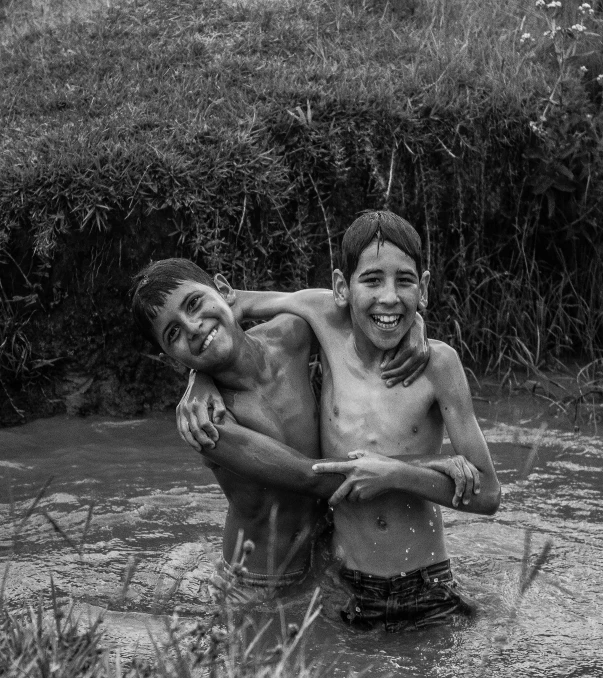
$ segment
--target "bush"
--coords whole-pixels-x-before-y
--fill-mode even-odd
[[[279,4],[140,0],[113,7],[104,15],[4,39],[0,83],[3,92],[0,173],[0,387],[8,397],[1,416],[8,422],[29,414],[59,411],[75,401],[75,410],[132,414],[146,407],[171,406],[181,385],[165,366],[142,355],[145,349],[123,329],[130,326],[126,293],[131,275],[151,258],[186,255],[209,269],[223,271],[237,286],[293,289],[308,285],[328,285],[343,230],[361,209],[388,207],[410,219],[423,235],[427,262],[434,276],[428,320],[430,333],[453,343],[468,366],[500,370],[569,357],[593,359],[600,354],[603,312],[601,278],[601,87],[595,50],[600,50],[600,19],[587,10],[498,0],[409,3],[401,14],[357,3],[289,0]],[[81,399],[67,400],[87,383],[93,377]]]

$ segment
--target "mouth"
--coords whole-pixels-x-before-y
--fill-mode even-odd
[[[370,316],[372,320],[380,329],[387,330],[393,330],[399,325],[402,318],[401,314],[374,314]]]
[[[217,333],[218,329],[216,326],[209,334],[208,334],[200,348],[199,353],[200,354],[204,352],[209,347]]]

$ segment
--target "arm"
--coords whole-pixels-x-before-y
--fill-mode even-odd
[[[239,425],[231,414],[227,413],[223,424],[218,426],[219,439],[213,447],[203,447],[202,452],[203,456],[221,467],[246,479],[268,486],[303,494],[326,498],[330,497],[342,481],[341,475],[333,474],[319,475],[313,472],[312,467],[316,460],[310,459],[292,448],[265,435]]]
[[[181,438],[199,452],[206,446],[213,447],[218,439],[218,432],[214,424],[222,423],[226,410],[222,397],[210,376],[190,370],[187,388],[176,409],[178,431]]]
[[[315,333],[319,333],[318,323],[321,315],[324,323],[324,315],[332,300],[332,291],[325,289],[307,289],[292,293],[280,292],[263,292],[236,290],[235,314],[241,319],[256,320],[270,318],[279,313],[291,313],[302,317],[310,324]],[[381,378],[385,380],[388,389],[402,381],[404,386],[409,386],[422,374],[429,360],[430,348],[423,319],[420,314],[416,313],[414,323],[397,348],[386,353],[381,364],[382,373]]]
[[[346,479],[330,500],[331,504],[337,503],[347,495],[349,500],[366,500],[384,492],[396,489],[457,510],[491,515],[497,510],[500,500],[500,488],[488,449],[474,414],[469,388],[461,365],[455,351],[442,343],[435,360],[438,364],[429,371],[435,374],[437,398],[455,452],[462,453],[465,462],[469,461],[469,472],[477,474],[478,493],[471,503],[459,503],[454,481],[445,470],[437,467],[445,460],[434,458],[423,459],[420,463],[363,452],[349,454],[355,457],[353,461],[316,464],[314,468],[319,473],[346,473]]]

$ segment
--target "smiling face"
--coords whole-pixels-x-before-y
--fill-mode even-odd
[[[426,308],[429,272],[425,271],[420,279],[413,259],[389,241],[380,242],[376,239],[362,252],[348,286],[340,270],[334,273],[334,290],[336,303],[349,306],[356,347],[360,352],[369,355],[395,348],[413,324],[417,308]]]
[[[189,368],[210,373],[224,367],[231,362],[235,351],[236,338],[242,331],[235,319],[231,307],[234,302],[234,291],[225,283],[217,283],[224,288],[219,291],[201,283],[190,281],[184,281],[166,297],[164,304],[158,310],[157,315],[153,321],[153,330],[159,346],[168,355]]]

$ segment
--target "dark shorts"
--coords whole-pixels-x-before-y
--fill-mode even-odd
[[[341,616],[348,624],[368,629],[373,628],[377,623],[384,622],[386,631],[393,632],[416,629],[447,622],[455,615],[471,615],[474,608],[459,594],[450,569],[450,561],[446,560],[428,567],[388,578],[371,575],[344,567],[340,571],[340,577],[347,585],[353,594],[347,605],[341,611]]]

